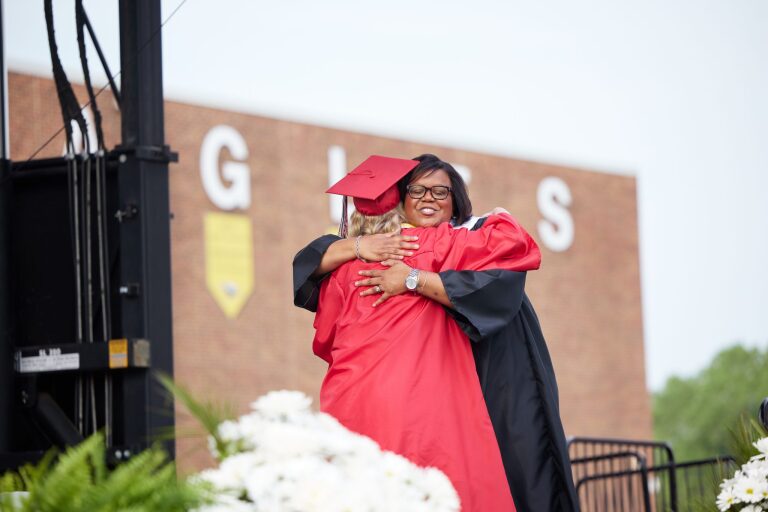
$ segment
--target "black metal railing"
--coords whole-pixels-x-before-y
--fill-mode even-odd
[[[582,475],[575,482],[577,492],[582,510],[596,512],[643,510],[650,510],[650,499],[647,464],[644,456],[635,452],[615,452],[617,453],[589,456],[576,458],[571,460],[573,471]]]
[[[568,445],[574,479],[581,506],[582,512],[689,512],[702,503],[714,504],[719,482],[734,469],[735,465],[730,457],[715,458],[681,463],[677,462],[670,446],[663,442],[579,437],[570,439]]]

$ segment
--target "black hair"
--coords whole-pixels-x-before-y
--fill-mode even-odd
[[[401,201],[404,201],[407,193],[407,186],[415,180],[423,176],[428,175],[438,170],[444,171],[450,179],[453,204],[452,218],[456,225],[462,224],[468,220],[472,215],[472,207],[465,182],[459,174],[451,164],[442,160],[433,154],[423,154],[412,159],[420,163],[398,182],[398,188],[400,193]]]

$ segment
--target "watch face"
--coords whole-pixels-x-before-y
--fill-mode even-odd
[[[416,287],[418,283],[417,278],[413,276],[408,276],[405,283],[407,288],[410,290],[414,290]]]

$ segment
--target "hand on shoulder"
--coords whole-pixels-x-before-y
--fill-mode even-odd
[[[418,236],[403,235],[397,234],[376,234],[361,236],[358,245],[358,252],[360,257],[368,261],[382,261],[388,259],[402,259],[413,254],[412,251],[418,249],[419,245],[415,243],[418,239]]]
[[[482,217],[487,217],[491,215],[505,214],[509,214],[509,212],[505,209],[501,207],[495,207],[490,211],[482,215]]]

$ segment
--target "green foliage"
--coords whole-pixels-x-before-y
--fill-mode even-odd
[[[731,437],[730,451],[737,465],[740,466],[747,462],[752,456],[757,454],[758,452],[753,443],[762,438],[768,436],[768,431],[758,422],[754,419],[742,416],[738,425],[735,429],[730,429]]]
[[[676,459],[680,461],[711,457],[730,453],[732,449],[730,442],[729,427],[739,424],[741,416],[754,417],[758,406],[764,397],[768,395],[768,350],[748,349],[741,346],[735,346],[719,353],[708,367],[692,378],[684,379],[673,377],[668,380],[664,389],[653,396],[654,433],[656,439],[670,442],[675,452]]]
[[[714,491],[710,493],[705,497],[694,497],[689,504],[689,508],[690,512],[720,512],[716,504],[716,499],[719,482],[713,486]]]
[[[8,472],[0,476],[0,493],[6,492],[23,491],[32,491],[38,483],[42,480],[43,476],[49,469],[57,455],[55,450],[51,450],[45,454],[38,464],[34,465],[28,464],[20,468],[18,472]],[[3,510],[1,506],[0,510]]]
[[[154,447],[146,450],[110,471],[106,464],[106,457],[103,435],[95,434],[76,446],[70,448],[54,461],[55,454],[50,453],[37,465],[28,465],[20,469],[18,473],[8,473],[0,477],[0,492],[25,491],[30,492],[20,509],[5,501],[0,501],[0,511],[71,512],[105,512],[130,510],[135,512],[166,511],[183,511],[203,504],[203,491],[187,483],[177,481],[175,467],[160,448]]]
[[[158,380],[199,422],[207,434],[213,438],[218,453],[222,459],[232,454],[234,447],[229,443],[224,441],[218,434],[218,426],[223,422],[236,416],[232,407],[219,401],[201,401],[195,398],[191,393],[164,374],[155,374]],[[234,450],[235,454],[240,450]]]

